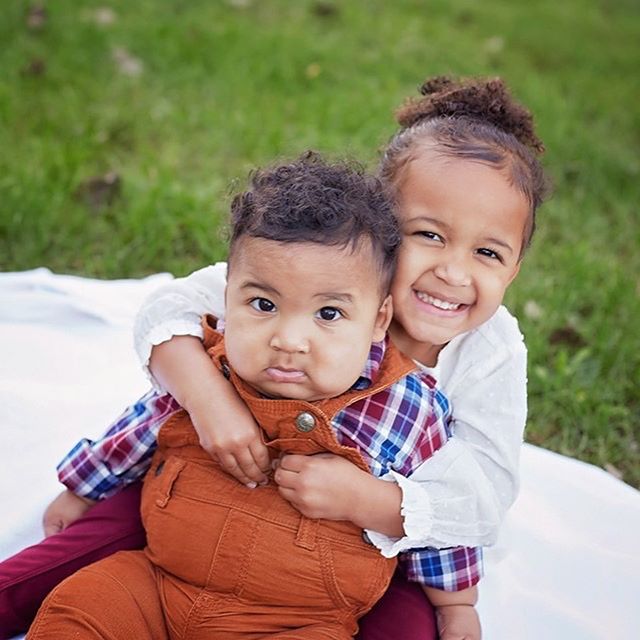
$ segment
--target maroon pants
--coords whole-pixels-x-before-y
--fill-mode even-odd
[[[120,550],[142,548],[145,544],[145,537],[139,514],[140,484],[134,484],[110,499],[100,502],[61,533],[49,537],[0,563],[0,640],[26,632],[39,606],[49,591],[70,574],[87,565]],[[359,640],[435,640],[437,636],[433,609],[418,585],[408,582],[396,573],[384,596],[367,615],[360,620]]]

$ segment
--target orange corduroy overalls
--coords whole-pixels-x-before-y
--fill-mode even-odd
[[[141,511],[148,543],[144,551],[121,552],[86,569],[82,573],[107,563],[107,582],[120,581],[132,592],[134,604],[127,605],[112,585],[109,594],[98,596],[108,614],[100,616],[109,632],[101,635],[79,634],[77,638],[117,638],[189,640],[236,640],[244,638],[349,639],[357,632],[357,621],[384,593],[395,567],[395,559],[384,558],[376,548],[364,540],[362,529],[347,521],[308,520],[280,496],[274,483],[251,490],[221,470],[202,447],[186,411],[178,411],[168,419],[159,432],[157,449],[144,482]],[[265,442],[277,457],[281,452],[307,454],[331,451],[370,471],[357,449],[339,444],[331,425],[331,418],[348,405],[388,387],[416,367],[390,343],[375,382],[366,390],[350,391],[338,397],[314,402],[264,398],[236,376],[226,363],[223,338],[205,322],[205,344],[213,360],[231,380],[263,429]],[[105,577],[92,576],[73,588],[105,590]],[[115,627],[129,624],[140,618],[127,636],[115,634]],[[29,638],[51,638],[55,635],[40,633]],[[86,627],[97,627],[93,618]],[[69,632],[69,626],[57,630]]]

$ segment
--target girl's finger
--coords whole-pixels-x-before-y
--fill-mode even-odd
[[[302,469],[308,457],[304,455],[294,454],[286,454],[280,457],[280,467],[289,471],[300,472]]]
[[[266,445],[259,440],[256,440],[250,444],[249,448],[254,461],[257,467],[261,470],[263,474],[268,474],[271,470],[271,464],[269,450]]]
[[[242,484],[250,488],[255,488],[258,484],[248,476],[247,476],[239,465],[235,457],[231,454],[222,454],[217,457],[223,470],[236,479]]]
[[[281,496],[295,508],[299,510],[298,505],[297,507],[296,500],[297,496],[296,492],[288,488],[279,486],[278,490]]]
[[[274,481],[280,488],[284,488],[289,490],[293,490],[296,488],[298,479],[298,473],[295,471],[286,470],[281,465],[274,471]]]
[[[246,449],[241,452],[237,453],[235,457],[237,464],[245,476],[249,478],[251,482],[258,484],[268,481],[267,477],[258,466],[250,449]]]

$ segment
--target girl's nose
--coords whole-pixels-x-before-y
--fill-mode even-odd
[[[450,255],[439,263],[434,270],[435,275],[444,282],[452,286],[467,286],[471,284],[471,274],[467,264],[464,260],[456,256]]]

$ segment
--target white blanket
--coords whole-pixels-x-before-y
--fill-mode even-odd
[[[81,436],[96,437],[126,405],[149,387],[138,366],[131,345],[131,321],[142,299],[155,287],[172,279],[167,273],[140,280],[103,281],[51,274],[47,269],[0,275],[0,502],[1,508],[0,559],[40,539],[40,517],[45,506],[61,489],[56,480],[55,464]],[[480,584],[480,608],[485,640],[632,640],[640,637],[640,493],[598,468],[525,444],[522,459],[522,486],[520,496],[507,518],[497,546],[486,551],[486,576]]]

